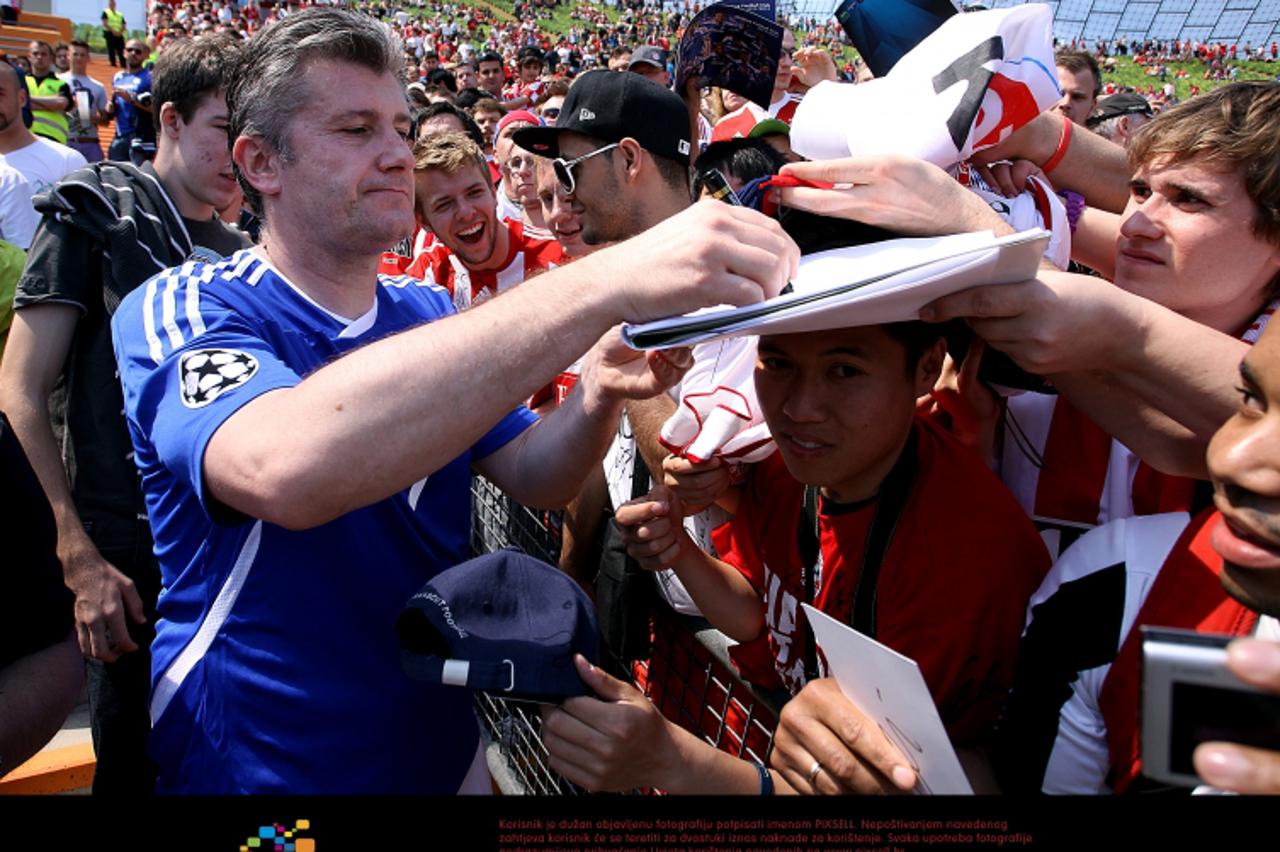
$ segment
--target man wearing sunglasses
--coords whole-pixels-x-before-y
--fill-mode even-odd
[[[526,128],[515,132],[516,143],[550,158],[560,190],[572,199],[578,227],[577,238],[589,247],[624,240],[656,226],[690,207],[689,168],[691,145],[689,113],[683,99],[661,84],[636,73],[593,71],[583,74],[570,88],[555,128]],[[633,497],[633,478],[645,472],[634,464],[637,446],[646,467],[660,476],[665,451],[656,440],[661,426],[675,410],[675,402],[664,393],[647,400],[628,402],[624,421],[604,462],[610,502],[615,507]],[[606,533],[606,550],[621,558],[622,549],[611,526]],[[715,357],[712,347],[694,347],[694,358]]]
[[[547,86],[544,99],[536,111],[545,125],[552,126],[556,124],[570,85],[565,80],[552,80]]]
[[[664,87],[639,75],[592,71],[582,76],[570,89],[555,126],[523,128],[513,134],[516,144],[539,155],[550,157],[559,183],[567,194],[574,194],[582,206],[583,240],[590,245],[626,239],[689,207],[688,174],[691,147],[688,112],[682,100]]]
[[[151,114],[151,102],[150,97],[152,82],[151,70],[142,66],[150,51],[144,43],[135,39],[129,41],[125,49],[125,69],[116,73],[112,81],[111,99],[105,112],[116,119],[117,128],[115,137],[109,146],[108,159],[129,162],[135,137],[154,152],[155,134]]]

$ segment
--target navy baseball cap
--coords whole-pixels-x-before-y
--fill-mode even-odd
[[[578,652],[595,665],[598,655],[597,623],[593,604],[575,581],[556,568],[514,549],[506,549],[472,559],[438,574],[407,602],[396,622],[403,671],[414,679],[496,693],[508,697],[547,701],[592,694],[580,678],[572,660]]]
[[[569,89],[554,127],[524,128],[515,132],[512,137],[517,145],[541,156],[558,158],[560,133],[575,132],[607,142],[617,142],[626,137],[634,138],[649,153],[687,162],[691,151],[689,112],[683,100],[672,91],[638,74],[596,70],[582,74]]]

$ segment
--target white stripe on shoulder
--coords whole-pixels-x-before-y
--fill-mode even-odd
[[[436,283],[434,279],[412,279],[419,287],[429,289],[435,292],[451,302],[451,296],[448,289]]]
[[[263,277],[270,268],[270,265],[260,259],[254,259],[258,262],[256,266],[248,276],[246,282],[253,286],[257,286]]]
[[[163,360],[163,349],[156,330],[155,315],[155,300],[160,276],[156,275],[149,279],[146,285],[145,297],[143,305],[143,326],[150,356],[158,366]]]
[[[410,275],[379,275],[379,281],[383,286],[398,289],[402,289],[412,286],[422,289],[430,289],[435,291],[446,298],[451,298],[448,290],[435,282],[428,270],[427,277],[421,279]]]
[[[184,278],[181,268],[170,271],[165,278],[165,286],[162,303],[162,322],[170,343],[176,349],[184,343],[184,339],[177,327],[176,318],[176,292],[179,284]]]
[[[196,633],[158,679],[151,698],[150,717],[153,728],[161,717],[189,674],[205,655],[225,623],[247,578],[260,546],[263,521],[258,520],[253,525],[230,572]]]
[[[234,268],[223,272],[223,277],[242,278],[251,265],[255,262],[256,258],[254,254],[248,250],[244,250],[237,258],[233,256],[236,261]]]
[[[200,276],[189,276],[186,281],[185,296],[185,311],[188,323],[191,329],[193,339],[205,333],[206,327],[200,314],[199,307],[199,289],[202,284],[206,284],[212,279],[213,269],[212,265],[206,265],[201,271]]]

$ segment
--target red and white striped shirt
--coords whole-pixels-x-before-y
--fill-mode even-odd
[[[509,240],[508,253],[501,266],[495,270],[469,270],[456,255],[440,242],[436,242],[416,257],[403,274],[430,281],[448,290],[457,309],[461,311],[516,285],[540,271],[551,268],[563,261],[563,252],[556,240],[539,240],[525,235],[523,222],[499,219],[500,227],[508,228]]]

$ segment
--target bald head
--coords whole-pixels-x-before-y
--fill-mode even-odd
[[[27,93],[15,68],[7,62],[0,62],[0,134],[7,139],[18,140],[27,132],[23,123],[22,108],[26,101]]]
[[[7,87],[19,87],[21,84],[21,80],[18,74],[18,70],[10,63],[6,61],[0,61],[0,85]]]

